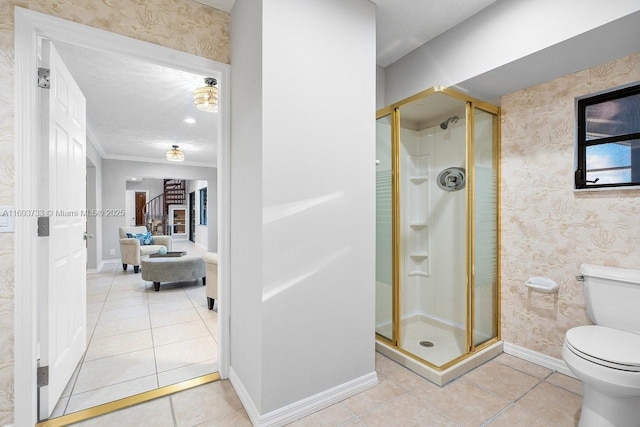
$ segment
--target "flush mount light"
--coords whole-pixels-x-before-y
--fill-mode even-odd
[[[192,117],[188,117],[183,120],[186,123],[190,124],[194,124],[196,122],[195,119],[191,118]]]
[[[205,86],[199,88],[194,91],[194,98],[195,106],[200,110],[208,112],[218,112],[218,96],[217,79],[209,77],[204,79]]]
[[[171,149],[166,153],[166,159],[170,161],[173,161],[177,162],[184,161],[184,155],[183,151],[178,148],[178,145],[173,145]]]

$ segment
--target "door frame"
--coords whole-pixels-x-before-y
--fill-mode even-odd
[[[188,198],[189,222],[189,230],[188,237],[191,242],[195,244],[195,215],[196,217],[195,208],[195,190],[190,192]]]
[[[229,298],[230,162],[230,66],[216,61],[106,31],[15,6],[15,60],[14,67],[15,89],[15,209],[27,212],[35,212],[37,201],[38,172],[37,167],[39,134],[38,89],[34,83],[37,67],[38,37],[108,52],[133,56],[148,62],[201,75],[210,75],[220,80],[220,124],[217,135],[218,151],[217,155],[219,296],[218,331],[220,342],[218,349],[219,375],[227,379],[230,365]],[[35,269],[28,268],[38,250],[37,221],[36,216],[18,216],[15,221],[14,304],[14,425],[35,425],[37,421],[37,390],[36,386],[37,352],[37,278]]]
[[[149,198],[149,191],[147,190],[134,190],[134,214],[136,225],[137,226],[138,226],[137,221],[138,223],[138,209],[137,202],[138,204],[137,198],[138,194],[145,194],[145,199],[143,207],[141,209],[141,213],[143,216],[142,220],[143,224],[141,224],[145,226],[147,225],[144,217],[144,207],[147,203]]]
[[[134,223],[135,223],[137,218],[136,197],[138,193],[145,193],[145,201],[146,199],[145,206],[149,199],[149,190],[140,190],[134,189],[136,190],[125,190],[125,197],[129,197],[130,194],[133,193],[133,213]],[[126,208],[127,204],[125,200],[125,218],[128,218],[128,213]],[[131,224],[126,224],[126,226],[132,226]],[[142,225],[147,226],[146,222]],[[139,226],[136,224],[133,224],[133,226]]]

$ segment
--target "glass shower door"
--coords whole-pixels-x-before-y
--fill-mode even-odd
[[[393,237],[392,229],[393,225],[392,218],[392,145],[391,114],[378,119],[376,123],[376,284],[376,333],[390,341],[393,340]]]
[[[473,307],[473,345],[477,346],[498,336],[498,318],[497,296],[498,290],[498,181],[497,138],[496,134],[497,122],[496,115],[474,108],[474,205],[473,228],[474,258]]]

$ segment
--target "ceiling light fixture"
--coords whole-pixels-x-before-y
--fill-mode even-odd
[[[178,148],[178,145],[173,145],[171,149],[166,153],[166,159],[170,161],[173,161],[177,162],[184,161],[184,155],[183,151]]]
[[[217,79],[209,77],[204,79],[206,86],[200,87],[194,91],[194,100],[196,107],[200,110],[208,112],[218,112],[218,96]]]
[[[195,119],[191,118],[192,117],[188,117],[184,119],[183,122],[190,124],[194,124],[196,122]]]

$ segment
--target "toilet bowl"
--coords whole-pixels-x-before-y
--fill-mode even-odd
[[[579,427],[615,427],[640,426],[640,316],[637,311],[640,306],[640,271],[636,270],[583,264],[580,269],[584,279],[584,290],[587,312],[594,325],[576,327],[567,331],[562,352],[563,357],[569,368],[584,384],[584,394]]]

